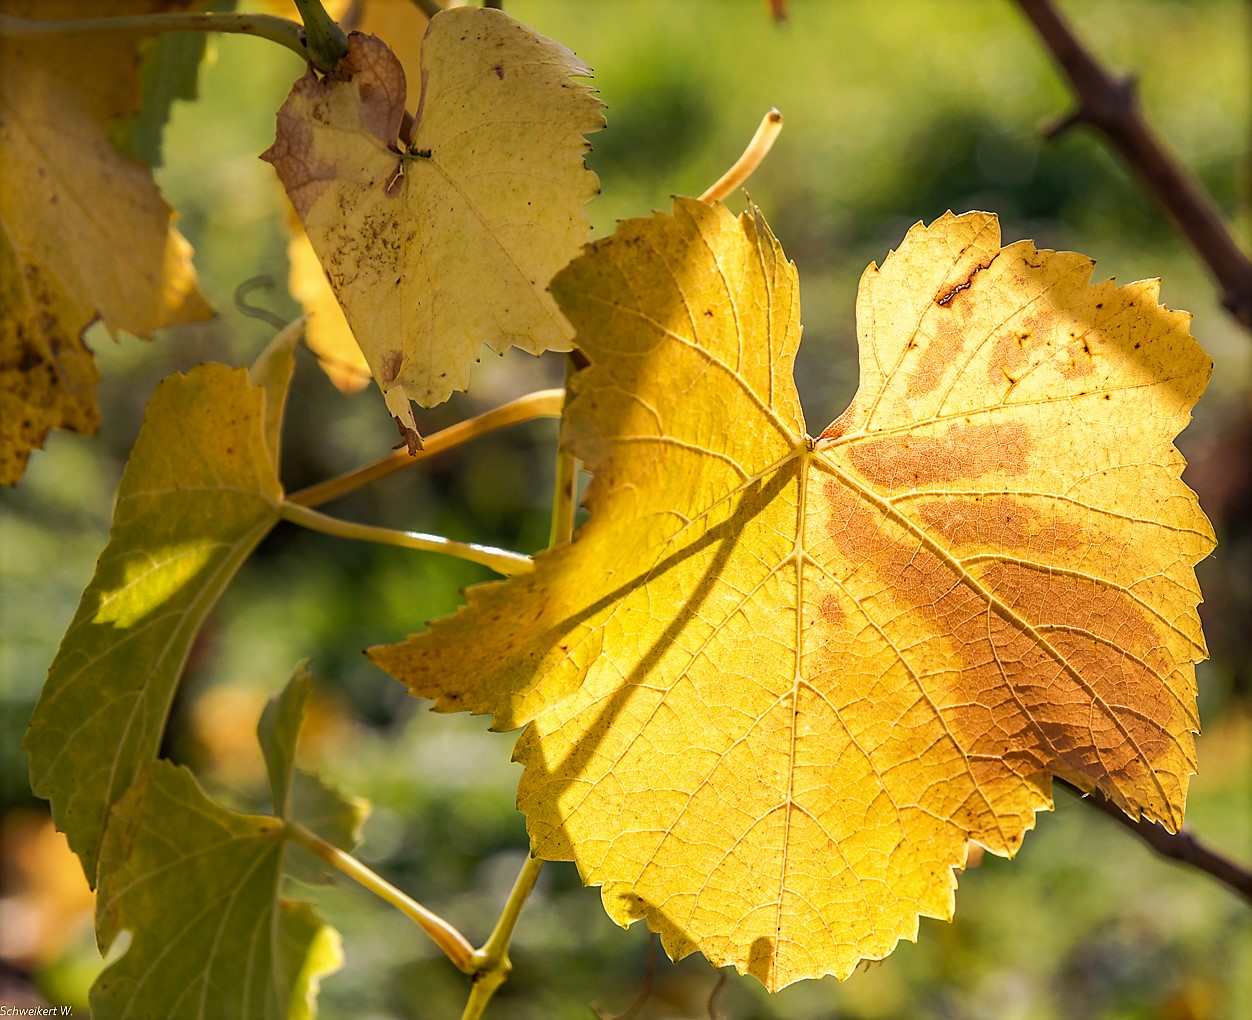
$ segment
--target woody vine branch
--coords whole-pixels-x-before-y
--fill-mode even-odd
[[[1051,138],[1082,122],[1100,131],[1129,168],[1136,174],[1146,191],[1169,216],[1216,279],[1223,306],[1247,329],[1252,329],[1252,261],[1233,238],[1216,203],[1168,150],[1144,119],[1133,75],[1118,77],[1109,73],[1080,41],[1056,9],[1052,0],[1015,0],[1068,80],[1077,98],[1077,107],[1044,132]]]

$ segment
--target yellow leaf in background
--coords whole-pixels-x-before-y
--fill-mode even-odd
[[[288,247],[290,292],[309,316],[306,332],[306,344],[319,358],[321,366],[336,387],[344,393],[358,392],[370,381],[370,369],[352,333],[309,240],[297,218],[293,216],[286,221],[290,232]],[[405,106],[414,108],[420,95],[420,54],[422,37],[429,19],[411,0],[366,0],[346,6],[342,12],[327,4],[328,13],[340,20],[342,27],[375,35],[388,45],[400,61],[411,96]],[[289,17],[298,17],[293,5],[286,3],[284,13]]]
[[[6,922],[0,928],[0,959],[30,972],[54,963],[81,934],[89,929],[95,896],[85,880],[79,862],[46,813],[31,808],[21,807],[8,809],[0,821],[0,859],[5,865],[0,914]]]
[[[288,220],[290,233],[287,250],[289,263],[288,287],[293,298],[299,302],[308,317],[305,340],[308,347],[317,355],[320,365],[337,389],[345,393],[356,393],[367,385],[371,377],[370,368],[350,329],[310,242],[298,220]]]
[[[1213,547],[1212,529],[1180,476],[1184,461],[1171,444],[1209,378],[1210,362],[1188,333],[1189,316],[1158,305],[1156,282],[1089,285],[1089,258],[1000,242],[996,217],[976,212],[915,226],[882,266],[865,271],[858,301],[861,383],[852,407],[815,441],[808,437],[791,372],[800,334],[796,275],[761,217],[678,199],[672,214],[625,222],[555,278],[552,287],[592,365],[576,375],[561,440],[592,471],[587,522],[571,543],[536,558],[534,573],[469,590],[469,606],[401,644],[372,650],[372,658],[440,709],[493,713],[495,729],[525,726],[514,755],[526,767],[518,789],[535,855],[574,861],[619,924],[645,917],[675,959],[698,949],[716,966],[732,964],[775,990],[801,978],[840,975],[917,935],[919,915],[948,918],[969,843],[1011,856],[1059,776],[1175,830],[1181,822],[1197,727],[1193,663],[1204,656],[1193,565]]]
[[[94,357],[81,338],[82,331],[91,320],[91,314],[74,295],[61,290],[56,278],[34,265],[23,265],[0,223],[0,441],[0,484],[14,484],[22,477],[31,452],[40,447],[51,428],[62,428],[93,435],[100,422],[95,390],[100,375]]]
[[[572,53],[497,11],[463,7],[432,18],[422,49],[424,86],[410,146],[398,148],[407,85],[402,67],[380,39],[355,33],[337,74],[321,78],[311,73],[297,82],[280,113],[275,145],[262,157],[273,163],[309,235],[390,409],[412,446],[418,441],[409,400],[431,407],[468,385],[469,369],[484,342],[499,353],[515,345],[532,352],[569,348],[573,333],[546,289],[551,276],[577,253],[589,230],[582,207],[597,191],[597,180],[584,164],[585,134],[603,126],[599,103],[588,86],[570,80],[590,72]]]
[[[173,214],[161,198],[146,165],[118,155],[109,141],[108,126],[114,119],[135,112],[141,97],[135,37],[100,32],[92,35],[0,36],[0,145],[4,169],[0,177],[0,265],[4,281],[0,294],[0,482],[11,485],[21,477],[30,454],[56,426],[93,433],[99,420],[94,389],[98,370],[80,335],[98,317],[113,334],[122,329],[144,338],[161,327],[210,317],[212,313],[196,287],[188,243],[172,228]],[[0,0],[0,11],[10,15],[58,19],[144,12],[187,5],[154,0],[54,2]]]

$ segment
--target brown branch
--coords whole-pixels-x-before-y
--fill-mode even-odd
[[[1159,824],[1145,819],[1133,820],[1098,791],[1089,795],[1064,780],[1056,779],[1055,783],[1133,832],[1159,855],[1200,870],[1238,894],[1252,905],[1252,870],[1209,847],[1185,827],[1177,833],[1172,833]]]
[[[1115,77],[1108,73],[1075,36],[1049,0],[1015,0],[1071,83],[1079,104],[1076,109],[1046,131],[1051,138],[1077,123],[1086,123],[1100,131],[1160,206],[1169,215],[1217,280],[1223,306],[1244,326],[1252,329],[1252,261],[1236,244],[1216,203],[1165,148],[1144,120],[1133,77]]]
[[[726,984],[727,980],[727,971],[724,969],[719,969],[718,974],[718,978],[711,991],[707,1003],[707,1009],[709,1020],[724,1020],[723,1014],[717,1011],[715,1005],[717,997]]]
[[[614,1015],[603,1008],[593,1004],[591,1010],[599,1020],[631,1020],[638,1016],[653,991],[656,972],[656,948],[658,937],[656,933],[648,932],[649,937],[644,979],[636,996],[630,1005],[623,1013]]]

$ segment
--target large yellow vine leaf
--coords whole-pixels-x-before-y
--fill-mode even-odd
[[[140,93],[136,36],[100,33],[0,37],[0,146],[4,168],[0,176],[0,349],[0,483],[12,484],[21,477],[31,451],[39,447],[52,427],[93,433],[99,420],[95,389],[98,374],[93,356],[79,337],[99,317],[108,329],[146,336],[164,326],[206,318],[213,314],[196,287],[188,243],[172,228],[173,217],[145,165],[117,154],[110,142],[108,124],[139,109]],[[0,0],[0,12],[32,18],[61,19],[132,13],[190,5],[193,0],[51,0]]]
[[[570,544],[538,557],[534,573],[470,590],[468,608],[372,658],[440,709],[493,713],[495,729],[527,725],[514,754],[525,767],[518,795],[538,857],[574,860],[619,924],[645,917],[675,958],[696,949],[778,988],[801,978],[848,973],[917,933],[919,915],[948,918],[969,842],[1010,856],[1049,799],[1051,775],[1103,792],[1129,813],[1180,825],[1197,729],[1193,663],[1204,656],[1193,564],[1213,547],[1212,530],[1180,476],[1184,461],[1171,444],[1207,380],[1211,363],[1188,334],[1188,316],[1158,306],[1156,282],[1089,285],[1091,260],[1019,242],[1001,249],[996,217],[978,212],[913,227],[898,251],[864,273],[858,305],[862,381],[852,407],[816,440],[808,438],[791,373],[800,333],[796,274],[760,216],[678,199],[673,214],[626,222],[555,278],[553,288],[592,364],[575,378],[562,442],[592,470],[588,521]]]
[[[532,352],[569,348],[573,333],[545,288],[554,273],[576,255],[589,230],[582,207],[597,192],[597,177],[585,167],[586,134],[603,126],[601,108],[590,87],[570,79],[591,73],[571,52],[498,11],[463,7],[433,17],[422,47],[423,86],[410,144],[400,145],[407,81],[399,61],[377,37],[352,33],[348,52],[334,75],[321,78],[311,72],[297,82],[279,114],[276,142],[262,157],[275,165],[390,409],[412,446],[418,439],[409,400],[431,407],[468,385],[469,369],[484,342],[500,353],[515,345]]]

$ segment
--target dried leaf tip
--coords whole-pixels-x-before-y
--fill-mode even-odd
[[[782,128],[784,115],[776,108],[772,108],[762,120],[756,132],[741,156],[723,176],[700,196],[700,200],[709,204],[722,200],[743,184],[759,166],[772,148]]]
[[[403,386],[392,386],[384,391],[385,402],[391,413],[410,456],[416,456],[417,452],[423,449],[423,442],[416,426],[410,398]]]

